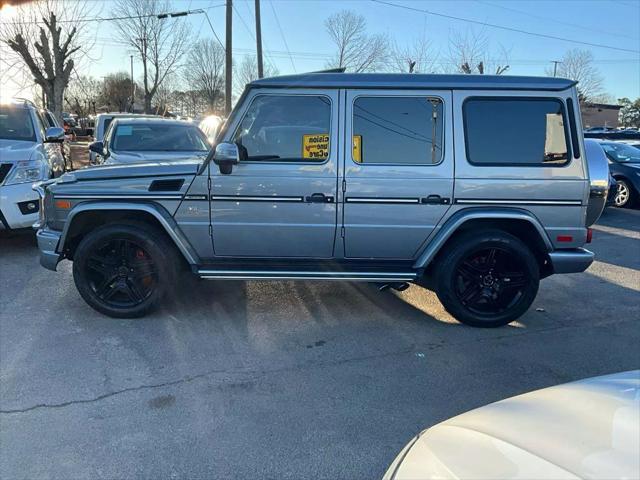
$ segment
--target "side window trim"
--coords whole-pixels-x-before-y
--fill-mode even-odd
[[[567,107],[569,119],[569,124],[571,132],[571,137],[573,152],[573,158],[577,159],[580,158],[580,152],[579,143],[576,124],[575,117],[575,112],[572,98],[568,97],[567,100]]]
[[[228,140],[235,143],[235,139],[238,132],[242,126],[243,122],[256,100],[261,97],[322,97],[329,101],[329,137],[330,139],[327,157],[323,162],[313,161],[285,161],[263,160],[241,160],[240,164],[251,164],[258,165],[262,164],[279,165],[288,165],[292,166],[301,165],[324,165],[330,161],[333,150],[334,138],[333,140],[334,122],[334,102],[330,95],[321,92],[299,93],[257,93],[251,97],[247,106],[244,110]]]
[[[565,109],[565,103],[563,98],[559,97],[508,96],[483,96],[473,95],[465,98],[462,103],[462,120],[464,133],[465,155],[467,163],[475,167],[508,167],[531,168],[566,168],[572,163],[573,153],[572,145],[570,140],[567,109]],[[469,153],[468,128],[466,108],[466,103],[473,100],[504,101],[550,101],[558,103],[561,110],[563,121],[563,128],[567,153],[567,160],[562,164],[554,165],[542,163],[524,163],[502,162],[480,163],[472,161]]]
[[[350,105],[351,111],[351,126],[352,138],[348,140],[350,153],[349,158],[354,165],[361,166],[387,166],[410,167],[435,167],[441,165],[445,158],[445,118],[446,106],[445,99],[438,95],[403,94],[399,95],[370,94],[362,93],[354,96]],[[438,119],[441,123],[441,136],[440,141],[441,147],[440,158],[437,163],[397,163],[393,162],[385,163],[375,163],[357,162],[353,157],[353,136],[355,136],[354,118],[355,104],[359,98],[387,98],[391,99],[400,98],[416,98],[430,100],[438,100],[442,106],[442,113],[440,118]]]

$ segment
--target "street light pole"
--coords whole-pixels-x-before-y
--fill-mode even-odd
[[[133,69],[133,55],[130,55],[131,80],[131,97],[130,112],[133,113],[134,107],[134,103],[135,87]]]
[[[226,59],[225,64],[225,115],[227,116],[231,113],[232,89],[232,7],[232,0],[226,0],[226,26],[225,55]]]
[[[560,61],[552,61],[552,62],[554,65],[553,73],[553,77],[556,77],[557,75],[557,67],[559,63],[563,63]]]
[[[263,78],[263,62],[262,47],[261,30],[260,7],[260,0],[255,0],[255,9],[256,31],[256,38],[257,58],[258,78]]]

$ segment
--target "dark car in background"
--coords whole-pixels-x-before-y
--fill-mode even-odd
[[[615,179],[618,186],[614,202],[617,207],[631,207],[637,203],[640,190],[640,149],[624,143],[616,142],[602,141],[600,144],[604,151],[609,163],[610,173]]]

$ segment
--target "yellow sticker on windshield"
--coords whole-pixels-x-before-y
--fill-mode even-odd
[[[353,146],[352,157],[355,162],[360,163],[362,162],[362,136],[360,135],[353,135],[353,143],[352,141]]]
[[[324,160],[328,158],[329,148],[329,134],[312,134],[310,135],[303,135],[302,158],[307,159],[317,159]]]

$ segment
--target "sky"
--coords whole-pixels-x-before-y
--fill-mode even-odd
[[[262,33],[265,62],[274,65],[282,75],[324,69],[333,49],[323,21],[333,13],[346,9],[362,14],[366,20],[369,33],[385,33],[400,46],[407,45],[424,38],[428,41],[437,66],[446,67],[449,60],[449,38],[469,34],[483,35],[488,39],[492,56],[497,58],[508,57],[510,75],[544,75],[553,60],[560,60],[567,51],[573,48],[587,49],[593,53],[594,62],[604,79],[604,91],[615,98],[640,96],[640,0],[533,0],[383,0],[409,9],[396,7],[368,0],[261,0]],[[114,72],[130,70],[130,52],[118,42],[112,22],[96,22],[91,24],[91,48],[77,66],[79,73],[99,78]],[[254,18],[254,0],[234,0],[233,54],[236,62],[240,63],[243,56],[255,54]],[[214,29],[220,39],[224,40],[224,0],[173,0],[173,10],[206,9]],[[6,50],[0,50],[0,95],[4,97],[17,93],[29,97],[31,91],[23,89],[24,79],[7,69]],[[193,39],[214,37],[205,15],[195,14],[186,17]],[[111,0],[88,0],[94,15],[102,17],[117,15]],[[538,34],[565,38],[575,42],[546,38],[445,17],[459,17],[485,24],[491,24]],[[140,65],[134,62],[134,76],[138,76]],[[576,42],[595,43],[602,46],[585,45]]]

